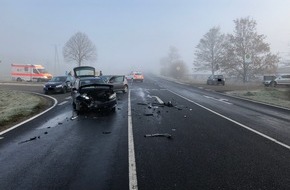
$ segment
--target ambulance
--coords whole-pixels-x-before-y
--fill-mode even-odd
[[[50,80],[52,77],[52,75],[46,71],[44,67],[42,65],[24,64],[11,64],[11,74],[12,80],[17,81],[38,81],[36,82],[46,81]]]

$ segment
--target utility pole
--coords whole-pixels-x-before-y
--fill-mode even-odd
[[[59,72],[59,58],[57,46],[56,44],[54,45],[55,49],[55,56],[54,71],[55,75],[59,75],[61,73],[57,73]]]

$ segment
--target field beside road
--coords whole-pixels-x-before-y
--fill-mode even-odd
[[[22,121],[35,115],[49,107],[51,104],[51,102],[45,98],[41,96],[34,94],[22,92],[20,92],[12,90],[0,90],[0,131],[2,131]]]
[[[201,88],[213,90],[217,92],[224,93],[229,95],[247,99],[256,101],[272,105],[286,108],[290,109],[290,88],[286,86],[270,87],[265,87],[264,85],[257,83],[242,84],[242,83],[237,84],[231,83],[224,86],[220,85],[208,85],[200,83],[190,82],[190,85]]]

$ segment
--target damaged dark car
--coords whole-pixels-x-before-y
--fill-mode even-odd
[[[95,68],[88,66],[82,66],[74,68],[74,74],[76,78],[72,91],[73,109],[78,113],[89,111],[93,110],[98,111],[104,110],[115,111],[117,102],[116,99],[116,94],[113,89],[113,85],[105,83],[102,78],[95,76]]]

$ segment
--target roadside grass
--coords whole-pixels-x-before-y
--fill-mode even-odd
[[[244,83],[231,82],[225,83],[227,84],[223,86],[221,85],[208,85],[203,81],[199,81],[187,80],[183,82],[185,82],[190,85],[196,87],[206,89],[210,89],[219,92],[247,99],[252,100],[259,102],[266,103],[272,105],[286,108],[290,109],[290,90],[289,86],[267,87],[266,87],[260,82]]]
[[[290,88],[273,88],[265,87],[265,88],[248,91],[243,90],[241,91],[235,91],[227,92],[227,94],[228,94],[240,97],[265,103],[277,106],[288,108],[290,108]]]
[[[0,131],[2,131],[12,126],[13,125],[33,116],[45,109],[50,105],[50,103],[46,98],[36,95],[28,93],[10,90],[0,90]]]

